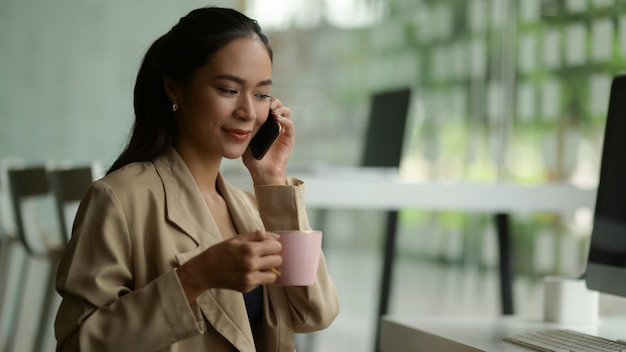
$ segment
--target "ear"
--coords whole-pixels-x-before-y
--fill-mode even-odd
[[[181,91],[179,84],[177,83],[173,80],[169,78],[165,77],[163,80],[164,89],[167,96],[171,103],[180,102],[181,98]]]

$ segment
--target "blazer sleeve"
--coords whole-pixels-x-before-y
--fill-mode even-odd
[[[268,286],[270,290],[282,290],[286,296],[291,322],[296,333],[305,333],[325,329],[335,318],[339,311],[339,302],[335,286],[327,270],[325,259],[322,252],[319,263],[316,280],[312,286],[300,287]],[[261,218],[267,231],[277,230],[311,230],[304,203],[304,195],[305,189],[304,184],[301,180],[289,177],[285,186],[255,186],[255,193]],[[273,304],[283,304],[283,302],[273,302]]]
[[[161,275],[143,287],[134,287],[132,250],[128,222],[119,199],[109,185],[99,180],[91,186],[83,199],[76,218],[72,238],[68,244],[61,259],[57,275],[56,288],[62,299],[55,322],[55,332],[58,343],[56,351],[156,351],[185,338],[202,333],[204,326],[199,318],[199,310],[188,304],[177,276],[173,270]]]

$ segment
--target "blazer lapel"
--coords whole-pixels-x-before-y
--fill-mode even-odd
[[[222,237],[194,179],[186,165],[175,149],[171,148],[165,155],[154,160],[154,164],[163,182],[165,192],[166,218],[195,241],[197,247],[191,251],[177,254],[176,258],[179,266],[201,253],[210,247],[222,241]],[[250,327],[242,293],[233,290],[219,289],[210,289],[200,296],[197,301],[207,322],[240,351],[255,351],[253,335]],[[239,233],[251,231],[259,228],[253,219],[243,220],[252,217],[238,214],[243,208],[245,214],[251,214],[243,198],[225,195],[231,193],[219,175],[217,187],[222,193],[233,217],[235,227]]]
[[[166,218],[174,224],[195,241],[197,245],[201,245],[203,241],[208,241],[213,244],[222,239],[216,224],[201,195],[200,190],[189,170],[184,162],[175,149],[171,148],[166,154],[154,160],[153,162],[163,184],[165,195]]]
[[[233,223],[238,233],[246,233],[264,229],[264,225],[260,219],[257,208],[252,206],[256,201],[251,195],[236,188],[224,180],[221,174],[218,174],[217,183],[218,188],[226,202],[230,212]]]

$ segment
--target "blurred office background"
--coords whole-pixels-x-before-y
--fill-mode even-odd
[[[596,187],[603,133],[612,76],[626,68],[626,2],[619,0],[244,0],[239,1],[85,0],[1,0],[0,7],[0,160],[21,160],[29,164],[79,164],[97,162],[107,168],[124,145],[132,120],[132,90],[137,69],[147,46],[193,8],[208,5],[232,6],[257,19],[270,37],[275,53],[273,93],[292,108],[299,139],[292,158],[292,166],[359,166],[372,93],[409,86],[415,88],[400,173],[404,179],[420,181],[464,181],[534,184],[562,182],[584,187]],[[404,209],[401,213],[390,313],[402,315],[500,315],[495,230],[490,214]],[[373,351],[382,252],[383,220],[381,212],[352,209],[331,209],[324,225],[327,261],[339,291],[343,311],[329,329],[301,339],[304,351]],[[583,209],[569,214],[512,214],[516,313],[541,317],[541,279],[546,275],[576,277],[583,273],[593,209]],[[626,313],[626,301],[602,295],[602,314]],[[11,216],[1,216],[4,231],[11,231]],[[5,332],[12,323],[7,317],[0,317]],[[0,184],[2,201],[7,202],[6,185]],[[237,162],[227,162],[223,167],[237,169]],[[316,212],[309,215],[315,225]]]

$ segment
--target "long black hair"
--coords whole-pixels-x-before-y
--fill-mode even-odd
[[[257,35],[266,46],[271,60],[273,56],[268,39],[256,21],[233,9],[213,7],[207,7],[194,10],[181,19],[170,31],[156,40],[147,51],[137,75],[134,91],[134,107],[135,119],[131,136],[127,145],[107,172],[112,172],[130,163],[138,161],[149,161],[162,154],[173,144],[177,134],[177,129],[171,103],[165,93],[164,78],[168,78],[184,86],[189,84],[196,70],[207,64],[215,53],[222,47],[235,39]]]

